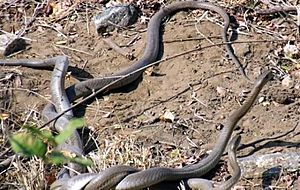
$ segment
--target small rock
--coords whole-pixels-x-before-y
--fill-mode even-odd
[[[0,53],[5,56],[8,56],[13,53],[26,49],[26,45],[27,45],[24,39],[16,37],[15,35],[7,33],[8,34],[4,34],[0,35]]]
[[[128,5],[124,4],[125,5],[120,5],[112,7],[106,9],[100,14],[95,16],[93,20],[96,28],[99,35],[103,35],[113,31],[117,28],[125,28],[133,24],[137,21],[138,15],[138,13],[136,9],[132,5]]]
[[[264,102],[265,98],[265,96],[264,98],[263,96],[259,98],[258,101],[260,103]]]
[[[271,103],[268,101],[264,101],[263,103],[262,101],[262,106],[264,106],[265,107],[270,105]]]
[[[293,71],[289,74],[294,78],[300,79],[300,70],[298,69],[298,70]]]
[[[282,81],[282,86],[287,87],[291,87],[293,84],[293,80],[290,76],[286,76]]]

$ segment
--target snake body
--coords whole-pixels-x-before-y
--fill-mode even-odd
[[[126,176],[131,173],[140,171],[136,169],[128,166],[122,166],[118,165],[109,168],[102,172],[95,174],[81,174],[77,176],[72,178],[72,180],[59,180],[52,184],[51,187],[52,190],[61,189],[71,190],[73,186],[79,189],[90,190],[108,190],[112,188],[120,181]],[[214,187],[212,181],[200,178],[192,178],[187,181],[188,187],[194,190],[229,190],[236,184],[239,179],[241,175],[241,171],[236,158],[236,151],[238,146],[240,142],[241,136],[237,135],[232,138],[227,147],[228,151],[228,155],[229,163],[233,170],[231,178],[225,182],[218,186]],[[157,189],[164,189],[166,188],[158,186]]]
[[[45,107],[42,114],[49,117],[50,112],[54,113],[61,112],[70,108],[71,104],[66,94],[65,87],[65,78],[67,71],[69,63],[67,56],[58,56],[55,60],[55,65],[52,73],[52,77],[50,85],[51,96],[52,98],[52,102],[55,102],[55,110],[48,110],[48,106]],[[56,148],[61,151],[65,151],[76,154],[78,156],[83,155],[83,145],[79,133],[75,130],[71,136],[63,143]],[[66,120],[63,122],[59,120],[55,122],[55,129],[59,132],[63,131],[67,125],[70,119],[73,118],[73,112],[74,111],[70,110],[64,114],[60,119]],[[85,171],[83,166],[78,164],[70,162],[69,167],[76,171],[81,173]],[[64,177],[74,176],[77,174],[70,170],[62,169],[59,177],[63,178]]]
[[[169,181],[181,179],[185,178],[189,178],[200,177],[205,174],[209,171],[216,166],[225,149],[233,131],[237,123],[248,111],[251,107],[262,88],[272,77],[273,75],[271,71],[267,71],[260,76],[256,81],[249,97],[243,105],[232,113],[228,118],[225,123],[220,135],[213,149],[209,155],[198,163],[181,168],[177,169],[156,167],[158,168],[152,168],[126,176],[116,187],[117,190],[134,189],[141,189],[158,183],[164,181]]]
[[[229,164],[232,170],[231,178],[222,185],[220,186],[219,187],[220,190],[223,189],[230,189],[237,183],[241,176],[241,168],[240,168],[238,163],[236,154],[238,146],[239,145],[241,140],[241,136],[239,135],[235,135],[231,140],[228,145],[228,154]]]
[[[248,79],[245,73],[241,64],[233,52],[227,36],[227,32],[230,24],[230,19],[226,12],[221,8],[211,3],[199,1],[183,1],[179,2],[176,2],[164,7],[153,16],[149,22],[148,27],[146,44],[144,53],[140,59],[135,63],[123,70],[112,75],[113,76],[108,77],[91,79],[77,83],[71,86],[66,89],[66,93],[70,103],[79,98],[90,94],[94,91],[103,87],[123,77],[123,79],[115,83],[105,90],[110,91],[108,90],[116,89],[131,83],[137,79],[141,75],[144,70],[142,68],[153,62],[157,59],[159,53],[160,47],[160,29],[161,23],[165,17],[177,11],[190,8],[193,9],[204,9],[213,11],[218,13],[224,20],[224,26],[223,30],[221,34],[223,42],[226,43],[225,47],[229,57],[235,64],[245,78]],[[32,67],[37,68],[54,67],[53,61],[55,58],[47,60],[30,60],[26,59],[22,60],[1,60],[1,65],[10,65]],[[135,72],[134,74],[129,74],[139,69],[141,69],[139,72]]]
[[[230,24],[230,19],[226,12],[221,8],[213,4],[207,2],[197,1],[182,1],[180,2],[176,2],[164,7],[153,16],[149,22],[148,27],[146,44],[144,53],[140,59],[134,64],[130,66],[124,70],[116,73],[109,77],[101,78],[97,78],[81,82],[69,87],[66,91],[69,99],[71,102],[76,99],[80,97],[85,96],[91,93],[96,89],[100,89],[105,86],[109,84],[123,76],[127,75],[153,62],[157,59],[159,53],[160,41],[160,31],[161,23],[165,17],[177,11],[190,8],[193,9],[204,9],[213,11],[218,13],[224,20],[224,26],[223,30],[221,34],[223,42],[226,43],[225,47],[229,57],[234,63],[244,77],[249,80],[245,73],[241,64],[233,52],[227,36],[227,32]],[[110,90],[122,87],[134,81],[141,75],[144,70],[139,71],[123,79],[116,83],[106,90]]]
[[[214,167],[218,162],[228,142],[236,124],[249,110],[263,87],[272,77],[273,75],[271,71],[266,71],[258,77],[247,99],[241,107],[233,112],[227,119],[216,143],[211,153],[199,163],[187,166],[179,169],[165,168],[150,168],[150,169],[138,172],[138,170],[134,171],[135,170],[128,166],[115,166],[99,173],[98,176],[93,179],[91,185],[87,184],[84,190],[93,190],[98,189],[107,190],[110,188],[99,188],[104,184],[109,183],[109,187],[112,187],[116,185],[116,189],[125,189],[136,190],[151,186],[160,182],[200,177]],[[227,189],[235,183],[240,178],[240,171],[235,159],[235,153],[232,149],[237,147],[235,147],[239,140],[235,140],[235,143],[229,143],[229,155],[230,163],[234,171],[232,178],[222,185],[219,189]],[[206,180],[200,179],[190,181],[191,188],[199,188],[201,187],[205,190],[209,189],[212,185]],[[61,185],[61,187],[76,185],[77,181],[73,180],[66,183],[63,181],[56,181],[54,185]],[[77,179],[83,180],[78,175]],[[125,177],[121,182],[119,180]],[[86,176],[82,176],[83,179]],[[136,173],[129,174],[133,172]],[[120,174],[125,174],[121,176]]]
[[[204,179],[198,178],[192,178],[187,181],[189,187],[193,190],[229,190],[237,183],[240,178],[241,174],[241,170],[238,164],[236,156],[236,152],[239,144],[240,144],[241,136],[239,135],[235,135],[228,144],[228,155],[229,163],[231,167],[233,170],[232,177],[228,180],[222,184],[216,187],[213,187],[213,185],[212,181]]]
[[[141,69],[156,60],[159,54],[160,40],[159,36],[161,23],[165,17],[179,10],[190,8],[195,9],[197,8],[209,10],[216,12],[224,19],[224,27],[221,35],[226,49],[229,56],[246,79],[248,79],[239,61],[234,54],[228,41],[227,32],[231,20],[223,9],[208,2],[196,1],[183,1],[170,4],[163,8],[152,17],[148,25],[147,39],[144,54],[137,62],[126,69],[116,73],[110,77],[98,78],[92,79],[77,83],[67,88],[66,92],[57,92],[52,95],[56,105],[49,104],[45,107],[44,112],[45,116],[49,119],[53,118],[57,112],[64,111],[69,107],[70,103],[81,97],[91,94],[92,92],[118,80],[118,81],[105,90],[117,89],[134,81],[141,75],[144,69]],[[257,81],[252,94],[248,101],[239,109],[232,114],[227,121],[218,139],[215,147],[210,155],[199,163],[179,169],[161,168],[152,168],[148,170],[130,174],[131,170],[125,175],[129,175],[117,185],[116,189],[139,189],[150,186],[165,180],[176,180],[184,178],[199,177],[206,173],[216,165],[220,158],[225,148],[236,123],[245,115],[250,108],[263,85],[268,81],[270,73],[266,73]],[[57,61],[61,61],[56,57],[45,60],[1,60],[0,65],[19,65],[38,68],[53,67]],[[55,122],[59,129],[63,129],[68,120],[67,118],[72,116],[72,112],[68,112],[65,117],[61,117]],[[81,142],[79,136],[75,134],[68,142],[76,147],[80,147]],[[119,166],[108,171],[114,173],[104,173],[108,176],[114,176],[122,171]],[[59,89],[59,91],[65,90],[55,82],[51,84],[53,89]],[[71,183],[84,180],[79,177]],[[126,166],[123,171],[127,171]],[[138,72],[133,72],[138,70]]]

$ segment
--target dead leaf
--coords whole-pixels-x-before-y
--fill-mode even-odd
[[[217,89],[217,93],[222,97],[225,97],[227,94],[227,89],[223,87],[219,86],[217,86],[216,91]]]
[[[0,114],[0,118],[3,122],[4,121],[10,117],[10,114],[8,113],[2,113]]]
[[[154,71],[154,67],[150,67],[145,70],[145,73],[147,76],[151,76]]]
[[[283,49],[285,56],[289,58],[296,58],[298,56],[299,52],[299,51],[296,45],[286,44],[284,48]]]
[[[76,154],[66,150],[62,150],[60,151],[65,157],[74,158],[76,157]]]
[[[164,114],[160,117],[160,120],[167,122],[173,123],[172,122],[174,121],[175,117],[173,113],[171,112],[169,111],[171,110],[166,110]]]

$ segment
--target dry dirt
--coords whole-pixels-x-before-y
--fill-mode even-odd
[[[210,48],[181,56],[162,63],[154,68],[155,75],[144,75],[140,82],[89,102],[86,106],[81,106],[75,110],[76,117],[84,117],[90,130],[89,138],[98,143],[96,148],[90,155],[94,160],[96,166],[91,168],[92,171],[98,171],[115,164],[128,164],[142,168],[157,166],[177,167],[201,159],[213,146],[219,133],[218,124],[224,122],[228,115],[237,108],[244,98],[243,92],[250,90],[252,86],[240,74],[230,60],[226,58],[223,45]],[[69,19],[53,22],[46,16],[38,16],[24,36],[30,39],[28,49],[9,59],[28,58],[42,59],[64,54],[69,57],[70,65],[79,69],[75,72],[73,68],[71,75],[78,77],[98,77],[112,73],[133,63],[137,60],[130,61],[113,50],[97,35],[90,19],[100,9],[102,5],[82,6],[81,11],[70,13]],[[252,154],[259,155],[277,152],[287,153],[299,150],[299,127],[292,131],[299,121],[299,89],[293,86],[286,87],[282,85],[280,80],[274,80],[265,86],[259,97],[265,97],[263,102],[256,102],[252,109],[238,124],[238,128],[234,133],[242,134],[242,144],[249,144],[258,140],[291,132],[277,139],[261,141],[238,151],[238,156],[243,157]],[[2,130],[13,132],[25,123],[34,122],[41,126],[40,113],[50,96],[49,88],[51,71],[17,67],[1,67],[1,74],[13,73],[13,78],[7,81],[1,80],[2,89],[12,89],[4,99],[9,99],[9,106],[2,108],[2,113],[10,113],[10,117],[2,122]],[[179,12],[169,20],[164,30],[163,40],[164,40],[163,58],[194,48],[220,42],[220,37],[222,19],[215,13],[200,11]],[[47,187],[58,170],[35,159],[21,161],[9,168],[0,178],[0,189],[18,189],[25,186],[29,189],[39,189]],[[282,61],[275,53],[288,42],[266,42],[252,43],[239,43],[233,46],[237,55],[246,68],[247,75],[252,79],[271,66],[273,62],[294,64],[288,60]],[[274,40],[284,36],[290,39],[297,35],[293,16],[283,14],[276,17],[254,17],[248,29],[244,27],[237,36],[237,40]],[[278,189],[297,189],[299,178],[299,172],[287,172],[283,170],[279,175],[272,178],[270,185],[260,178],[250,179],[242,178],[235,187],[249,189]],[[132,29],[114,33],[109,37],[119,45],[125,45],[138,35],[138,40],[125,49],[138,59],[143,53],[146,36],[145,25],[139,21]],[[1,29],[9,32],[22,28],[23,16],[12,16],[17,9],[13,7],[1,11],[2,17],[0,23]],[[221,162],[208,178],[221,182],[229,177],[226,162]],[[245,4],[221,4],[241,24],[244,23],[242,8]],[[162,121],[159,117],[168,110],[176,117],[173,122]],[[44,21],[54,27],[61,27],[66,38],[51,28],[42,26]],[[1,151],[5,151],[9,146],[5,135],[2,135]],[[196,38],[205,37],[204,39],[174,42],[177,39]],[[12,155],[10,150],[1,155],[0,160]],[[78,81],[73,76],[67,79],[68,85]],[[34,7],[32,4],[26,12],[30,16]],[[194,19],[199,19],[203,13],[208,14],[198,22]],[[42,171],[38,174],[27,175],[34,171]],[[281,27],[275,25],[283,20]],[[42,184],[43,176],[48,180]],[[90,150],[91,146],[86,145],[85,149]],[[220,94],[216,89],[222,89]],[[221,160],[227,160],[225,155]],[[27,180],[31,184],[24,184]],[[83,8],[88,8],[87,13]]]

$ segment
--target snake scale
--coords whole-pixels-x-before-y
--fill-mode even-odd
[[[112,83],[106,90],[116,89],[131,83],[137,79],[143,72],[147,65],[155,61],[158,57],[160,49],[160,30],[161,24],[165,17],[170,15],[175,12],[188,8],[195,9],[199,8],[216,12],[224,19],[224,27],[221,36],[230,59],[234,62],[236,66],[244,77],[249,80],[243,69],[242,65],[232,51],[227,35],[227,31],[229,27],[230,21],[229,17],[223,9],[211,3],[200,1],[182,1],[173,3],[160,9],[151,19],[148,25],[147,38],[145,50],[143,55],[138,61],[127,68],[108,77],[91,79],[74,84],[65,89],[63,80],[68,63],[66,56],[59,56],[44,60],[1,60],[0,65],[13,65],[39,68],[54,67],[51,85],[52,96],[52,100],[56,105],[50,104],[45,106],[43,113],[46,118],[50,120],[56,116],[58,112],[64,111],[70,107],[70,103],[81,97],[86,96]],[[119,190],[124,189],[142,189],[166,180],[178,180],[182,179],[200,177],[213,168],[218,162],[227,145],[235,126],[240,119],[247,113],[261,89],[272,76],[272,72],[268,71],[263,74],[259,77],[254,85],[252,92],[247,101],[228,118],[213,150],[210,155],[196,164],[190,165],[179,169],[163,168],[151,168],[147,170],[141,171],[128,166],[118,166],[112,167],[104,171],[100,174],[82,174],[69,179],[70,175],[54,183],[51,188],[56,189],[74,189],[74,185],[79,189],[108,189],[114,186]],[[76,131],[61,149],[69,149],[78,154],[82,154],[82,143]],[[57,119],[55,123],[56,130],[61,131],[65,126],[73,115],[71,110]],[[82,167],[75,165],[69,165],[76,170],[82,171]],[[203,183],[198,181],[198,185]],[[236,180],[238,175],[232,181]],[[189,182],[194,184],[193,180]]]

